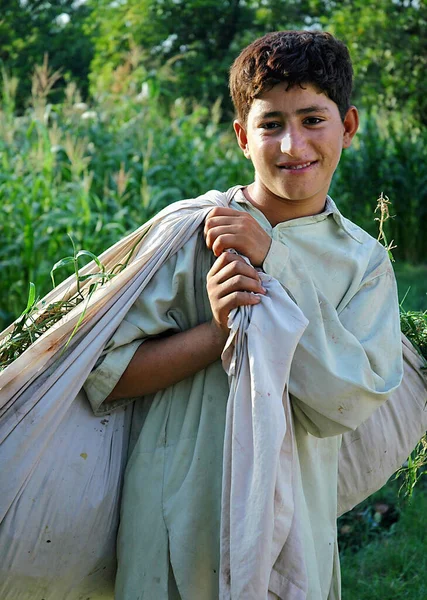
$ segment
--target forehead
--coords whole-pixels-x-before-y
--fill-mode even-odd
[[[270,113],[279,113],[286,116],[311,113],[314,112],[323,112],[333,114],[339,114],[337,105],[323,92],[311,84],[303,84],[304,87],[296,85],[288,89],[288,83],[282,82],[262,93],[259,97],[255,98],[251,106],[248,117],[251,118],[258,118]]]

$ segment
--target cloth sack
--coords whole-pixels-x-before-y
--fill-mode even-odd
[[[363,422],[358,428],[343,435],[339,458],[338,497],[338,515],[343,514],[382,487],[407,458],[427,429],[427,372],[424,361],[407,338],[402,333],[403,363],[404,371],[402,382],[398,389],[392,393],[390,399],[376,410],[367,421]]]
[[[213,191],[195,200],[183,201],[165,209],[150,221],[106,251],[100,258],[107,271],[125,260],[133,249],[133,259],[123,272],[94,293],[86,309],[86,316],[69,345],[64,347],[80,317],[83,306],[78,306],[40,338],[23,354],[0,374],[0,599],[5,600],[63,600],[112,598],[115,569],[115,541],[117,530],[122,476],[127,455],[131,410],[120,410],[105,418],[94,417],[82,387],[107,342],[155,272],[197,229],[213,206],[228,206],[229,200],[225,194]],[[76,293],[73,278],[69,278],[44,298],[45,305]],[[82,274],[93,272],[97,266],[92,263],[82,270]],[[10,333],[10,327],[0,335],[0,341]]]
[[[64,347],[82,312],[81,304],[51,329],[0,375],[0,490],[0,597],[5,600],[24,600],[40,596],[46,600],[112,597],[115,543],[123,468],[126,458],[131,410],[117,412],[104,419],[91,415],[81,387],[110,337],[155,272],[171,254],[177,251],[200,225],[213,206],[227,206],[230,196],[214,191],[191,201],[183,201],[170,206],[145,225],[106,251],[100,258],[108,269],[125,259],[132,249],[134,258],[123,272],[94,294],[87,307],[85,319],[68,346]],[[410,452],[420,437],[419,421],[425,422],[419,392],[427,396],[425,380],[410,397],[393,396],[394,403],[383,406],[388,434],[383,440],[374,436],[376,424],[365,430],[359,428],[361,435],[369,435],[381,453],[382,443],[390,445],[399,428],[399,414],[403,409],[408,416],[408,430],[402,435],[399,449],[384,468],[394,471],[401,463],[392,464],[395,459]],[[346,485],[340,486],[340,507],[350,507],[357,495],[352,486],[359,483],[358,473],[363,471],[364,454],[362,443],[351,453],[343,453],[339,468],[345,475]],[[71,277],[45,298],[47,304],[76,291]],[[286,403],[281,425],[284,438],[292,439]],[[230,533],[239,523],[233,508],[234,497],[230,495]],[[380,469],[364,488],[372,491],[385,474]],[[233,554],[239,549],[230,535],[230,564],[233,569]],[[273,563],[278,541],[272,538],[269,561]],[[292,531],[288,521],[286,526],[279,530],[289,537]],[[239,345],[234,338],[235,366],[239,355]],[[92,264],[83,269],[83,274],[93,272]],[[0,335],[0,341],[8,334],[10,328]],[[234,422],[238,424],[240,418],[235,411]],[[279,457],[277,475],[283,466]],[[291,498],[287,515],[292,514]],[[232,327],[235,336],[240,329]],[[388,414],[387,406],[395,407]],[[240,319],[238,310],[234,318]]]

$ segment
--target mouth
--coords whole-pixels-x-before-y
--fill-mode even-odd
[[[305,162],[293,163],[289,163],[279,164],[278,167],[285,170],[292,171],[300,171],[308,168],[316,163],[318,161],[307,161]]]

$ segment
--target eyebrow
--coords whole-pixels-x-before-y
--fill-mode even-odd
[[[314,113],[331,113],[328,107],[320,105],[312,105],[307,107],[299,109],[294,113],[297,115],[302,115]],[[271,118],[276,118],[280,117],[284,114],[279,111],[271,111],[269,112],[265,112],[258,116],[262,119]]]
[[[296,114],[307,114],[315,112],[326,113],[330,113],[330,111],[328,107],[319,105],[313,105],[308,107],[299,109],[296,112]]]

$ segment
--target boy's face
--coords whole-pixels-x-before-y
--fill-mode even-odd
[[[273,222],[319,213],[323,210],[331,179],[340,159],[342,148],[349,146],[358,126],[357,110],[351,106],[343,122],[336,104],[323,93],[309,83],[302,89],[299,85],[286,90],[287,84],[283,81],[253,101],[245,126],[236,120],[234,126],[239,145],[247,158],[251,159],[255,169],[255,182],[248,189],[252,200],[266,215]]]

